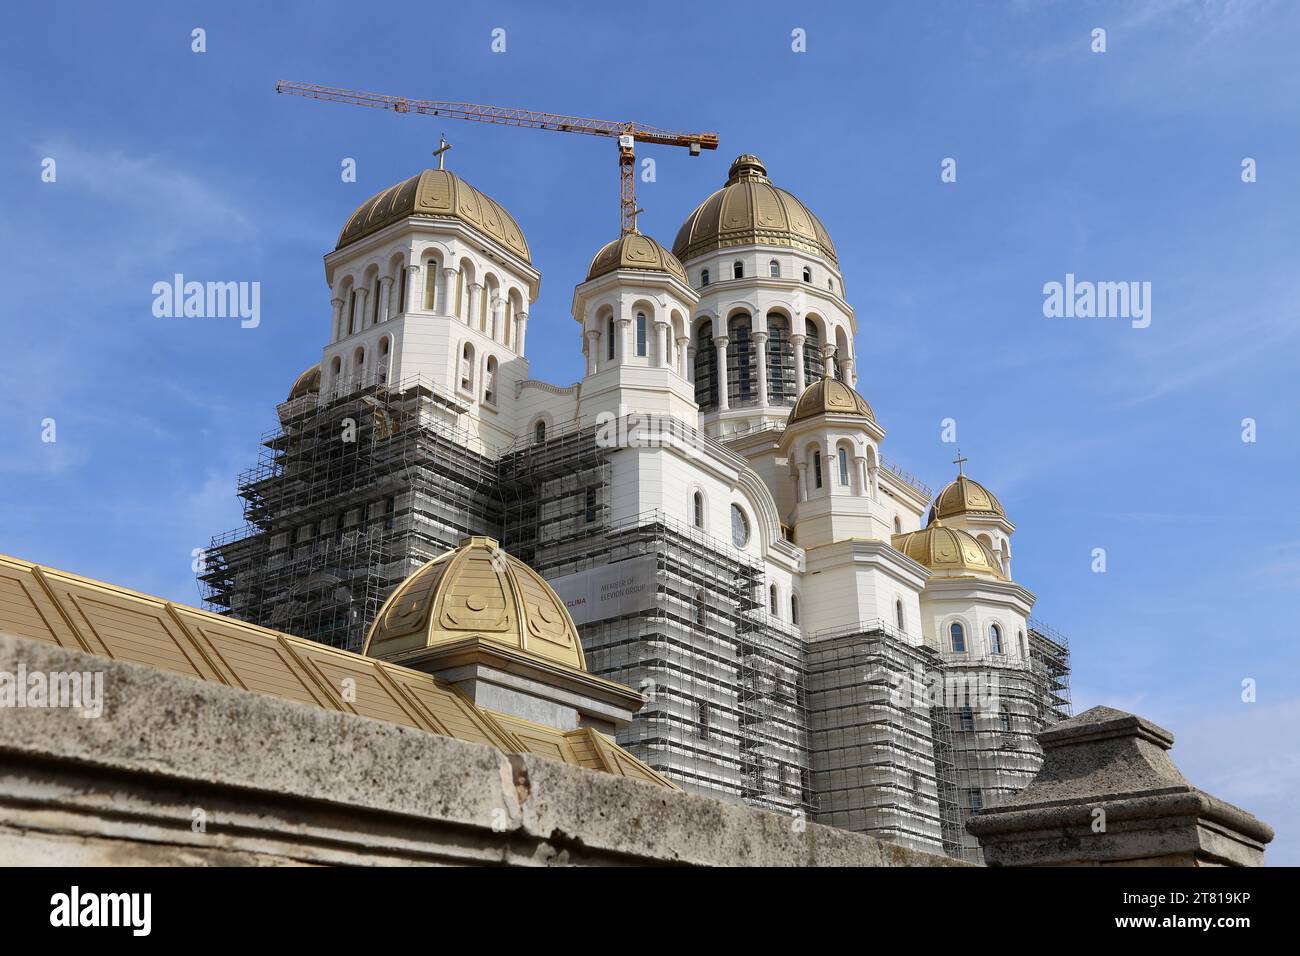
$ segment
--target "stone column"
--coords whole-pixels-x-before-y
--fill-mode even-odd
[[[790,339],[794,349],[795,371],[795,382],[796,396],[801,395],[805,388],[804,346],[807,336],[803,334],[791,334]]]
[[[417,264],[409,264],[408,269],[407,283],[408,282],[406,302],[409,311],[423,310],[423,285],[421,281],[422,273],[422,267]]]
[[[823,361],[824,375],[834,377],[834,359],[836,352],[836,346],[831,344],[823,345]]]
[[[364,329],[365,325],[365,301],[369,290],[365,289],[355,289],[356,298],[351,327],[356,329],[358,332]]]
[[[346,333],[341,321],[344,300],[340,298],[332,298],[330,302],[332,309],[332,341],[336,342],[343,338]]]
[[[385,276],[380,279],[380,292],[379,321],[383,322],[388,321],[391,316],[391,290],[394,279],[390,276]]]
[[[504,310],[505,300],[499,296],[492,298],[489,304],[489,314],[491,318],[490,336],[496,341],[501,342],[505,333],[504,326]]]
[[[856,383],[856,374],[854,370],[854,363],[852,358],[845,358],[841,361],[844,371],[844,377],[845,383],[851,387],[855,387]]]
[[[528,313],[525,311],[520,311],[516,316],[515,320],[516,324],[516,349],[517,354],[523,357],[525,352],[525,342]]]
[[[472,328],[479,327],[480,321],[480,306],[482,294],[484,288],[482,284],[476,282],[469,285],[469,296],[467,312],[467,322]]]
[[[629,337],[631,333],[632,321],[630,316],[617,319],[616,324],[618,330],[615,360],[620,365],[626,364],[629,353]],[[633,346],[632,351],[636,351]]]
[[[808,463],[805,457],[797,462],[798,476],[798,500],[805,503],[808,499]]]
[[[860,496],[869,497],[869,490],[867,467],[867,461],[865,456],[855,456],[855,468],[858,485],[857,494]]]
[[[695,372],[697,349],[695,345],[689,345],[686,358],[687,366],[687,379],[693,386],[695,383]]]
[[[727,347],[729,340],[727,336],[721,336],[713,339],[717,357],[717,384],[718,399],[717,408],[722,411],[728,410],[729,406],[727,374]]]
[[[441,292],[435,304],[435,310],[440,302],[442,315],[455,316],[456,304],[454,300],[456,292],[456,282],[458,270],[451,267],[445,267],[441,270],[442,274]]]
[[[664,368],[669,368],[668,344],[669,338],[667,333],[668,327],[668,323],[663,321],[656,321],[655,325],[656,337],[657,359],[657,367]]]
[[[675,338],[677,349],[677,364],[678,374],[684,379],[688,379],[688,348],[690,341],[689,336],[682,335]]]
[[[1265,845],[1273,840],[1273,829],[1249,813],[1192,786],[1168,756],[1175,737],[1170,732],[1139,716],[1100,705],[1040,732],[1037,738],[1043,752],[1043,765],[1031,783],[1008,801],[985,809],[966,823],[967,830],[978,839],[986,862],[992,866],[1263,866]]]
[[[766,406],[768,402],[768,393],[766,347],[768,336],[767,331],[754,331],[753,336],[753,344],[756,360],[756,370],[758,378],[758,406]]]
[[[588,329],[585,333],[586,345],[585,349],[587,361],[586,374],[590,376],[596,374],[599,370],[599,341],[600,333],[596,330]]]

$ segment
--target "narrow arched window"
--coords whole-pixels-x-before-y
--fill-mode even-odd
[[[388,379],[388,371],[390,348],[390,338],[386,336],[380,340],[379,351],[379,357],[377,367],[376,379],[379,384],[386,384]]]
[[[1003,651],[1002,632],[1000,626],[996,624],[992,624],[989,631],[990,647],[991,654],[1002,655]]]
[[[637,313],[636,318],[636,356],[643,357],[647,355],[648,340],[647,335],[647,320],[644,313]]]
[[[960,623],[953,623],[950,628],[951,644],[951,648],[954,653],[965,653],[966,649],[966,645],[964,629]]]
[[[968,705],[964,705],[959,710],[959,730],[964,731],[972,731],[975,729],[973,708]]]
[[[437,260],[429,260],[425,266],[425,278],[423,294],[423,308],[427,311],[434,311],[436,307]]]
[[[472,394],[474,386],[474,369],[475,355],[473,346],[467,342],[462,349],[460,376],[460,388]]]
[[[486,363],[484,386],[484,401],[490,404],[495,404],[496,397],[495,388],[497,372],[497,360],[495,356],[489,356]]]
[[[769,273],[771,278],[779,278],[781,274],[780,265],[778,260],[774,259],[769,262]]]
[[[1022,630],[1018,635],[1021,657],[1024,659],[1028,659],[1029,655],[1027,649],[1024,632]]]
[[[696,528],[704,529],[704,502],[702,492],[696,491],[693,495],[693,523]]]
[[[840,485],[846,487],[849,485],[849,475],[847,454],[846,449],[840,447],[837,452]]]
[[[744,278],[744,266],[742,261],[736,260],[733,264],[733,279],[740,279]]]
[[[710,273],[708,269],[704,269],[701,273],[701,287],[707,287],[710,282]]]
[[[371,295],[372,299],[370,324],[374,325],[379,323],[381,319],[379,312],[380,306],[380,280],[377,274],[372,285]]]
[[[542,419],[536,422],[534,429],[534,440],[539,443],[544,441],[546,437],[546,423]]]
[[[800,604],[798,595],[792,594],[791,597],[791,623],[795,625],[799,625]]]
[[[802,278],[805,283],[812,283],[812,272],[809,267],[805,266],[802,271]]]
[[[901,521],[900,517],[896,515],[893,519],[894,534],[902,534]]]
[[[903,604],[901,600],[896,600],[895,604],[896,618],[896,622],[897,626],[900,631],[905,631],[905,620]]]
[[[1008,733],[1012,730],[1011,713],[1007,707],[1004,705],[1000,707],[1000,717],[1002,732]]]
[[[819,489],[823,487],[822,468],[822,464],[820,450],[816,450],[813,454],[814,480],[814,487]]]
[[[769,585],[769,603],[770,613],[775,617],[778,613],[778,594],[776,584]]]
[[[398,279],[399,283],[398,296],[398,314],[405,313],[406,309],[407,286],[409,281],[409,267],[403,266],[399,273]]]
[[[615,322],[612,316],[607,319],[606,328],[607,352],[607,359],[613,361],[616,356]]]

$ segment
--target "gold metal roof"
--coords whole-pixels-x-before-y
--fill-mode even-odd
[[[786,424],[793,424],[823,414],[859,415],[875,421],[874,412],[864,398],[845,383],[828,375],[809,384],[798,399]]]
[[[289,401],[314,393],[320,393],[321,369],[320,365],[316,364],[302,372],[295,381],[287,397]]]
[[[1005,510],[995,496],[983,486],[962,474],[942,489],[938,494],[929,514],[928,523],[932,524],[939,520],[961,515],[974,514],[993,515],[1006,518]]]
[[[766,168],[759,158],[751,154],[743,154],[732,163],[725,186],[711,195],[690,214],[681,227],[673,244],[672,252],[683,263],[710,251],[739,245],[764,244],[788,246],[823,257],[837,264],[837,255],[829,234],[818,218],[791,194],[773,185],[766,175]]]
[[[589,769],[619,774],[674,789],[676,785],[589,728],[567,731],[527,723],[476,706],[451,684],[428,674],[362,656],[116,586],[0,555],[0,631],[119,661],[143,664],[171,673],[292,700],[306,705],[378,719],[496,748],[507,753],[531,753]]]
[[[545,579],[521,561],[502,550],[494,539],[474,536],[462,542],[461,546],[426,563],[398,586],[380,610],[367,637],[363,651],[366,656],[388,658],[416,650],[454,644],[475,636],[562,666],[583,671],[587,670],[578,632],[566,607]]]
[[[602,247],[593,258],[587,276],[588,281],[618,270],[639,270],[668,273],[688,285],[687,275],[679,260],[650,237],[637,233],[630,233],[620,237]]]
[[[925,528],[914,532],[892,535],[891,545],[901,553],[934,571],[965,572],[991,575],[1000,580],[1005,580],[996,557],[982,542],[966,532],[945,526],[937,519]]]
[[[373,196],[356,209],[341,232],[336,249],[342,248],[395,222],[411,216],[459,220],[476,229],[531,264],[530,251],[521,229],[515,219],[496,202],[447,170],[426,170]]]

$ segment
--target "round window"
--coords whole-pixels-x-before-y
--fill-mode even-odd
[[[738,505],[732,504],[731,509],[732,537],[734,545],[740,549],[748,545],[750,534],[749,522],[743,510]]]

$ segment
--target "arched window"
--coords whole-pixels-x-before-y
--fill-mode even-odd
[[[405,313],[407,308],[406,301],[407,291],[407,287],[409,280],[409,267],[403,266],[400,270],[398,276],[399,287],[398,290],[398,314]]]
[[[704,529],[704,501],[702,493],[699,490],[693,493],[693,523],[695,528]]]
[[[772,259],[769,264],[769,271],[770,277],[779,278],[781,274],[780,265],[778,260]]]
[[[539,420],[535,423],[534,430],[534,440],[539,443],[545,441],[546,435],[546,424],[544,420]]]
[[[802,271],[802,278],[805,283],[812,283],[812,272],[810,267],[805,266]]]
[[[744,278],[744,266],[742,261],[736,260],[733,264],[733,279],[740,279]]]
[[[894,534],[902,534],[901,521],[900,517],[896,515],[893,519]]]
[[[473,394],[474,386],[474,374],[475,352],[473,346],[469,343],[465,343],[462,350],[460,376],[460,388]]]
[[[371,291],[372,302],[370,311],[371,313],[371,319],[370,324],[374,325],[379,323],[381,319],[379,312],[380,306],[380,280],[378,274],[376,274]]]
[[[607,356],[608,360],[613,361],[616,356],[616,347],[615,322],[612,316],[607,319],[606,326]]]
[[[845,448],[842,447],[837,450],[837,454],[839,474],[839,481],[841,486],[845,487],[849,487],[849,474],[847,452]]]
[[[896,618],[896,622],[897,626],[900,631],[905,631],[905,618],[903,604],[901,600],[896,600],[895,604]]]
[[[704,269],[701,273],[701,287],[708,287],[710,280],[710,273],[708,269]]]
[[[778,615],[778,594],[776,584],[769,585],[769,603],[770,613],[774,616]]]
[[[990,647],[991,653],[997,655],[1003,655],[1002,631],[998,624],[992,624],[989,631]]]
[[[959,710],[959,730],[964,731],[972,731],[975,729],[973,708],[968,705],[964,705]]]
[[[814,487],[819,489],[823,486],[821,454],[819,450],[815,450],[813,454],[814,480]]]
[[[951,648],[954,653],[965,653],[966,649],[966,644],[964,630],[961,624],[955,622],[950,626]]]
[[[456,275],[455,300],[455,315],[459,318],[466,319],[466,309],[464,283],[464,273],[463,268],[457,270]]]
[[[380,340],[379,347],[379,355],[376,378],[379,384],[386,384],[388,379],[388,370],[390,347],[390,338],[387,335]]]
[[[742,508],[735,504],[731,504],[732,542],[738,548],[743,548],[749,543],[750,533],[749,521]]]
[[[833,292],[835,287],[833,279],[828,279],[828,289]]]
[[[717,407],[718,399],[717,377],[718,379],[717,351],[713,343],[712,329],[708,321],[701,323],[696,333],[696,348],[694,364],[695,400],[703,412]]]
[[[707,593],[702,589],[696,591],[695,600],[695,613],[696,623],[701,624],[706,624],[707,604]]]
[[[1021,657],[1027,660],[1029,656],[1027,650],[1024,632],[1020,631],[1018,635]]]
[[[437,260],[429,260],[425,265],[425,277],[423,295],[423,308],[427,311],[434,311],[436,307]]]
[[[484,394],[483,398],[486,403],[495,404],[496,395],[495,390],[498,363],[495,356],[488,356],[486,363],[484,386]]]
[[[791,622],[794,626],[799,624],[800,602],[797,594],[791,594]]]
[[[1001,728],[1004,733],[1008,733],[1012,730],[1011,719],[1011,714],[1008,708],[1004,704],[1000,708],[1000,714]]]
[[[636,356],[643,357],[647,355],[648,344],[647,331],[647,320],[644,313],[637,313],[636,318]]]

